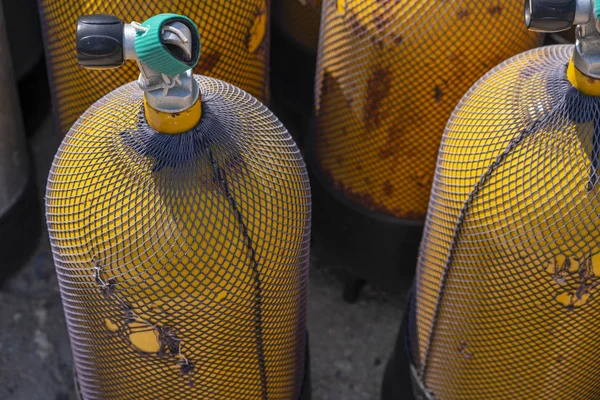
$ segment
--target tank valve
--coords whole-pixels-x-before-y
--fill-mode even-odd
[[[588,22],[592,11],[592,0],[525,0],[525,22],[528,29],[533,31],[550,33],[567,30],[572,27],[570,26],[584,24]]]
[[[600,79],[600,25],[597,18],[600,13],[600,1],[596,0],[525,0],[525,23],[530,30],[542,32],[556,32],[569,29],[572,25],[576,25],[576,42],[573,54],[572,63],[579,73],[591,78]]]
[[[136,60],[141,71],[137,83],[144,92],[148,105],[158,111],[166,113],[178,113],[191,108],[200,99],[198,86],[192,74],[192,70],[199,60],[200,52],[200,37],[196,26],[189,18],[175,14],[159,14],[141,23],[134,22],[127,24],[112,15],[92,15],[79,17],[76,37],[78,62],[82,67],[92,69],[118,68],[127,60]]]

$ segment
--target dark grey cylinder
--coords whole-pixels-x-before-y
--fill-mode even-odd
[[[37,1],[33,0],[2,0],[1,3],[4,8],[5,19],[3,18],[4,25],[9,39],[9,46],[14,67],[14,71],[17,79],[21,79],[34,68],[37,63],[41,60],[43,52],[43,47],[39,15],[37,8]]]
[[[41,226],[39,205],[37,201],[34,182],[31,176],[31,168],[27,149],[26,140],[15,80],[6,28],[4,11],[0,2],[0,261],[0,284],[9,275],[20,267],[31,253],[37,242]]]

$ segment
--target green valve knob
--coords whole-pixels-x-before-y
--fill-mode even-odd
[[[186,17],[178,14],[165,13],[154,16],[148,19],[140,25],[136,25],[135,50],[140,62],[169,77],[174,77],[194,67],[199,61],[201,45],[198,30],[193,21]],[[189,37],[176,28],[182,24],[189,29],[190,33]],[[178,38],[179,46],[164,38],[168,36]]]

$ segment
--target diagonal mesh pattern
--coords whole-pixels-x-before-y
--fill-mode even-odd
[[[212,78],[196,76],[202,96],[203,115],[195,130],[176,135],[159,134],[147,125],[143,112],[142,93],[135,83],[125,85],[98,101],[76,122],[59,149],[49,177],[46,198],[48,228],[70,334],[78,378],[84,399],[297,399],[303,382],[310,217],[310,191],[306,170],[299,151],[284,127],[266,107],[242,90]]]
[[[268,22],[269,0],[209,0],[205,1],[183,0],[133,0],[113,1],[91,0],[39,0],[54,105],[61,131],[66,132],[83,112],[96,101],[111,91],[136,79],[140,73],[135,61],[127,61],[118,71],[91,71],[80,68],[77,63],[75,33],[77,20],[79,16],[100,13],[115,15],[126,23],[134,21],[141,22],[154,15],[168,12],[186,15],[194,21],[200,32],[202,44],[201,58],[195,72],[226,81],[247,91],[263,102],[268,101],[268,69],[269,57]]]
[[[475,81],[495,65],[509,57],[535,46],[540,42],[540,36],[526,31],[523,25],[523,0],[461,0],[431,1],[325,0],[323,11],[316,89],[316,135],[312,149],[317,166],[326,183],[336,189],[360,207],[399,218],[423,219],[427,208],[439,142],[448,118],[461,97]]]
[[[566,80],[566,67],[573,50],[573,46],[552,46],[526,52],[505,62],[486,75],[467,93],[451,117],[441,144],[416,280],[416,329],[413,354],[426,388],[439,399],[600,399],[600,383],[597,378],[597,366],[600,361],[598,310],[597,299],[600,281],[600,184],[597,179],[600,144],[600,99],[581,94]]]
[[[272,4],[273,12],[273,18],[276,24],[305,50],[313,54],[317,52],[321,19],[321,14],[322,0],[274,0]]]

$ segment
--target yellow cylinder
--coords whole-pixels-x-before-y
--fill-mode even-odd
[[[80,68],[75,57],[74,32],[78,16],[101,13],[114,15],[127,23],[134,21],[141,22],[153,15],[161,13],[181,13],[190,17],[198,27],[202,37],[202,56],[195,72],[226,81],[249,92],[263,102],[268,102],[268,69],[269,61],[268,32],[269,0],[237,0],[223,1],[211,0],[200,2],[189,0],[150,2],[143,0],[106,1],[96,0],[40,0],[40,10],[43,23],[49,74],[55,111],[61,132],[66,133],[75,121],[86,109],[103,96],[122,85],[137,79],[139,72],[135,61],[129,61],[116,73],[112,71],[88,71]]]
[[[316,132],[312,149],[319,174],[324,181],[360,208],[403,219],[422,220],[426,212],[439,143],[447,120],[460,98],[477,79],[502,60],[537,45],[541,39],[539,35],[527,32],[523,24],[523,0],[463,0],[429,1],[326,0],[324,5],[316,89]]]
[[[322,0],[275,0],[273,3],[273,17],[274,21],[279,27],[281,31],[286,33],[296,44],[300,45],[302,49],[314,55],[317,51],[321,18],[321,14]]]
[[[600,185],[597,180],[600,145],[600,98],[585,95],[574,88],[567,79],[567,68],[574,46],[566,45],[546,47],[530,51],[504,62],[481,79],[460,102],[448,124],[441,144],[416,280],[416,335],[412,340],[417,370],[427,390],[438,399],[598,399],[600,391],[595,365],[600,359],[596,338],[600,332],[598,298],[600,279]]]
[[[54,161],[48,181],[46,199],[47,221],[75,360],[78,382],[84,399],[298,399],[303,382],[310,213],[310,191],[304,163],[289,134],[273,114],[256,99],[233,86],[211,78],[196,76],[201,92],[202,118],[192,130],[179,134],[163,134],[149,127],[143,111],[143,94],[134,82],[110,93],[83,114],[65,138]]]

